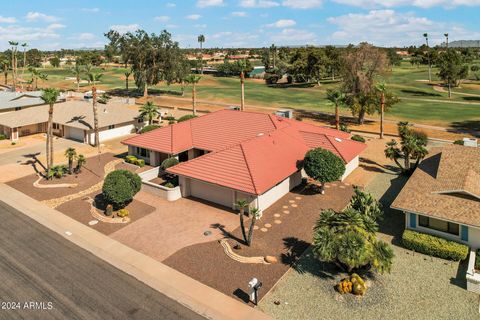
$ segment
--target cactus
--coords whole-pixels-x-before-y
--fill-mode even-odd
[[[108,204],[106,208],[105,214],[108,216],[111,216],[113,213],[113,206],[110,204]]]

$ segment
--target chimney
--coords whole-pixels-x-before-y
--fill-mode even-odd
[[[463,140],[464,146],[471,147],[478,147],[478,140],[474,138],[463,138]]]

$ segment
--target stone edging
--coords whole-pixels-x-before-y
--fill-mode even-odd
[[[267,262],[266,262],[264,258],[265,257],[247,257],[241,256],[233,252],[227,240],[223,239],[219,241],[222,246],[224,249],[225,254],[232,259],[236,261],[241,263],[260,264],[271,264]]]
[[[79,185],[75,183],[71,184],[63,183],[65,184],[56,184],[46,185],[38,183],[44,178],[39,175],[38,175],[39,177],[33,184],[34,187],[43,189],[54,188],[74,188],[78,186]]]

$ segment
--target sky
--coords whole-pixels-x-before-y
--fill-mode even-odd
[[[480,0],[286,0],[137,0],[133,1],[119,0],[74,1],[44,0],[15,0],[2,7],[0,14],[0,50],[7,50],[9,40],[27,43],[28,47],[46,50],[103,47],[107,41],[103,34],[111,29],[125,32],[140,29],[156,33],[166,29],[183,48],[198,47],[197,36],[202,33],[206,39],[204,47],[254,47],[296,45],[344,45],[366,41],[379,46],[398,46],[421,45],[424,41],[422,34],[428,32],[431,44],[441,44],[444,40],[444,34],[449,33],[449,40],[480,40],[480,25],[479,20]]]

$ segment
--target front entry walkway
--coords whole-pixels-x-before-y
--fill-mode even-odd
[[[154,212],[110,235],[114,239],[157,260],[162,261],[179,250],[192,245],[220,239],[224,237],[224,232],[236,229],[239,224],[238,215],[230,211],[191,199],[185,198],[170,202],[140,190],[135,199],[156,208]],[[211,232],[210,236],[203,234],[207,231]]]

